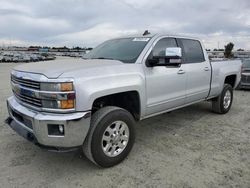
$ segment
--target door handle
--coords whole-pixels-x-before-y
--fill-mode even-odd
[[[209,71],[210,70],[207,66],[206,68],[205,66],[204,71]]]
[[[176,73],[179,74],[185,74],[185,71],[181,69]]]

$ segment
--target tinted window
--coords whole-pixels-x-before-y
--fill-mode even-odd
[[[91,59],[110,59],[119,60],[125,63],[135,63],[135,62],[142,51],[150,39],[151,38],[146,38],[142,37],[140,38],[127,38],[115,39],[107,41],[98,46],[88,53],[89,54],[84,55],[84,58]]]
[[[196,40],[185,39],[181,39],[182,44],[183,46],[185,61],[187,63],[197,63],[204,62],[205,60],[202,48],[200,42]]]
[[[165,56],[165,54],[166,48],[171,47],[177,47],[177,44],[175,39],[173,38],[164,38],[160,40],[159,40],[154,47],[153,52],[153,56]]]

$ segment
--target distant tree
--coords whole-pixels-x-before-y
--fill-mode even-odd
[[[72,49],[77,50],[81,50],[82,48],[78,46],[77,47],[73,47]]]
[[[217,51],[217,49],[212,50],[215,51]]]
[[[44,48],[50,49],[50,47],[46,46],[41,47]]]
[[[225,53],[224,51],[225,58],[233,58],[233,54],[232,51],[234,47],[234,44],[232,42],[228,43],[225,47]]]
[[[29,46],[29,48],[41,48],[41,46]]]
[[[210,49],[206,49],[206,51],[212,51]]]
[[[143,36],[149,35],[151,33],[147,30],[145,30],[143,34]]]

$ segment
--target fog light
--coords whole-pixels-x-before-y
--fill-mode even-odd
[[[64,125],[60,124],[48,124],[48,135],[51,136],[64,136]]]
[[[63,125],[59,125],[59,129],[60,133],[64,133],[64,129]]]

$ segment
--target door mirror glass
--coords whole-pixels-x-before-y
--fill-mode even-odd
[[[170,48],[166,48],[165,55],[165,57],[171,59],[172,58],[181,59],[182,55],[182,53],[181,48],[177,47],[168,47]]]
[[[168,63],[171,64],[179,64],[181,63],[182,55],[182,49],[178,47],[169,47],[171,48],[166,48],[165,54],[165,58]]]

